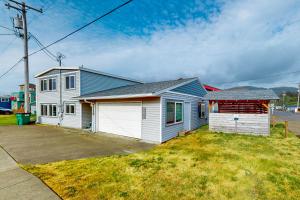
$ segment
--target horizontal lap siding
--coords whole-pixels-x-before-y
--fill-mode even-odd
[[[209,129],[212,131],[231,133],[237,132],[238,133],[247,134],[268,135],[269,133],[269,124],[270,126],[269,118],[269,114],[238,114],[237,129],[236,127],[234,117],[235,114],[221,113],[210,113],[209,118]]]
[[[207,92],[203,87],[199,80],[196,80],[184,85],[176,88],[171,91],[177,92],[193,95],[197,96],[201,96],[202,97],[207,94]]]
[[[161,138],[160,135],[160,100],[158,97],[157,99],[151,100],[143,100],[142,103],[142,107],[145,108],[146,108],[146,119],[142,119],[142,139],[147,141],[151,141],[159,143]]]
[[[117,78],[112,77],[99,74],[91,73],[92,72],[81,71],[80,76],[81,74],[81,95],[97,92],[109,89],[123,86],[128,85],[136,84],[138,83],[134,82]]]
[[[38,78],[37,87],[37,113],[38,123],[56,125],[59,123],[59,118],[55,117],[41,116],[41,109],[40,111],[41,104],[56,104],[57,106],[57,112],[59,112],[59,107],[58,107],[60,103],[59,97],[60,83],[59,79],[59,75],[55,70],[55,73],[48,74],[48,76],[43,76],[42,78]],[[80,101],[74,100],[72,98],[80,95],[80,75],[79,71],[71,71],[73,72],[68,71],[68,72],[62,74],[62,98],[64,105],[67,103],[74,103],[76,108],[75,113],[75,115],[68,115],[64,114],[62,122],[62,126],[76,128],[81,128],[81,106],[79,102]],[[41,92],[40,89],[40,80],[49,78],[51,77],[56,78],[57,85],[56,87],[56,91],[47,91]],[[68,90],[65,89],[65,78],[66,74],[75,74],[76,76],[76,89]]]
[[[206,119],[200,119],[198,116],[198,102],[201,102],[201,98],[190,96],[189,96],[182,94],[177,94],[166,92],[161,95],[162,99],[162,142],[166,141],[177,136],[179,132],[183,131],[184,129],[184,123],[177,124],[173,125],[166,125],[166,102],[169,100],[173,100],[185,102],[191,102],[191,130],[196,129],[202,125],[208,124],[207,123]]]

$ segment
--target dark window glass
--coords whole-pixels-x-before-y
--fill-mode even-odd
[[[174,123],[175,121],[175,103],[173,102],[167,102],[167,114],[166,112],[167,116],[166,123],[169,124]]]
[[[70,88],[70,84],[68,83],[70,83],[69,79],[70,81],[70,77],[68,75],[66,78],[66,89],[69,89]]]
[[[176,103],[176,122],[180,122],[184,119],[182,119],[183,113],[183,104],[181,103]]]

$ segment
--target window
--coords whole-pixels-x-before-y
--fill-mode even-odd
[[[47,111],[47,105],[45,104],[41,104],[41,115],[43,116],[47,116],[48,112]]]
[[[48,89],[47,86],[47,81],[48,80],[45,79],[41,80],[40,86],[41,86],[40,90],[41,88],[41,91],[46,91]]]
[[[9,98],[0,98],[1,100],[1,102],[9,102]]]
[[[57,106],[54,104],[49,104],[49,116],[57,116]]]
[[[66,114],[75,114],[75,104],[66,104],[65,111]]]
[[[179,102],[167,102],[167,116],[166,123],[169,124],[179,123],[183,121],[183,103]]]
[[[65,83],[66,89],[75,89],[75,75],[69,75],[65,77]]]
[[[56,79],[54,78],[50,78],[49,81],[49,91],[51,91],[56,90]]]
[[[176,122],[182,122],[183,118],[183,104],[181,103],[176,103]]]
[[[199,118],[205,118],[205,106],[206,108],[205,103],[198,103],[198,114]]]

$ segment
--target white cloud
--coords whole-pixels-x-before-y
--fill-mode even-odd
[[[122,36],[114,37],[110,40],[93,38],[76,41],[76,36],[52,48],[53,51],[61,51],[67,55],[65,63],[78,66],[82,64],[87,67],[134,78],[138,78],[146,81],[170,79],[191,76],[199,76],[203,81],[220,86],[230,86],[220,84],[226,82],[251,79],[267,76],[273,73],[282,73],[289,71],[300,70],[300,20],[300,2],[296,0],[276,0],[272,1],[266,0],[246,0],[244,1],[231,1],[226,3],[219,14],[212,15],[209,22],[197,19],[189,21],[186,25],[175,28],[161,26],[161,29],[146,37],[128,37]],[[272,78],[262,79],[256,82],[249,82],[249,84],[257,84],[262,86],[287,85],[300,80],[300,73],[290,76],[281,76]],[[40,54],[31,58],[31,69],[32,75],[43,70],[53,63]],[[0,81],[0,86],[6,82],[11,86],[16,83],[8,79]],[[5,56],[11,60],[16,56],[16,51],[9,51],[11,56]],[[10,77],[22,77],[20,69],[15,75],[10,74]],[[3,63],[8,65],[10,62]],[[0,59],[4,58],[3,54]]]

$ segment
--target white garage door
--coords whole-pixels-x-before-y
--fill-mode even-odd
[[[142,108],[141,103],[99,103],[98,106],[99,115],[98,126],[98,130],[102,132],[112,133],[114,134],[131,137],[137,138],[141,138],[141,128],[142,112]]]

